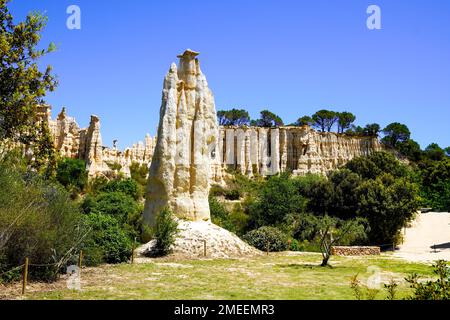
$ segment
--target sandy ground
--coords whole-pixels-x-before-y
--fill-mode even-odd
[[[394,254],[394,256],[413,262],[433,262],[440,259],[450,261],[450,213],[437,213],[431,212],[419,215],[416,221],[412,224],[411,228],[406,229],[405,238],[404,242]]]

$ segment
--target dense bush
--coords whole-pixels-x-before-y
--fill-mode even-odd
[[[236,232],[236,230],[235,226],[232,221],[231,221],[229,212],[226,210],[222,203],[219,202],[215,197],[211,196],[209,198],[210,213],[211,215],[212,224],[213,223],[219,226],[232,232]]]
[[[30,279],[54,280],[57,274],[78,252],[89,233],[83,222],[83,217],[67,192],[61,187],[28,170],[21,165],[19,157],[14,164],[2,158],[0,162],[0,273],[18,266],[24,263],[25,257],[29,257],[31,264],[49,264],[53,266],[30,268]]]
[[[450,211],[450,159],[446,159],[439,161],[426,161],[421,164],[422,169],[421,172],[421,194],[424,200],[424,205],[429,206],[438,211]]]
[[[235,204],[233,208],[230,213],[215,197],[211,196],[210,195],[209,200],[210,210],[212,223],[213,223],[227,230],[236,234],[241,235],[245,233],[249,220],[248,215],[244,212],[240,203]]]
[[[368,220],[371,229],[369,235],[370,241],[375,244],[387,244],[395,242],[399,239],[399,233],[413,217],[419,206],[418,190],[416,185],[403,178],[394,178],[390,175],[386,174],[374,180],[368,180],[362,183],[357,191],[360,196],[358,206],[358,214]]]
[[[119,192],[124,194],[130,196],[136,200],[139,200],[142,196],[142,190],[139,186],[135,180],[128,178],[130,179],[115,179],[110,181],[99,189],[99,192],[110,193],[115,192]]]
[[[306,190],[306,196],[309,200],[308,209],[317,215],[322,215],[326,214],[346,220],[361,217],[367,219],[371,230],[368,236],[369,243],[378,244],[391,243],[398,240],[400,231],[413,217],[419,206],[419,192],[415,177],[410,168],[399,162],[393,155],[383,152],[379,152],[367,157],[355,158],[346,165],[344,169],[336,170],[329,175],[328,180],[322,180],[312,181],[312,185]]]
[[[284,251],[288,249],[288,237],[281,231],[274,227],[270,227],[266,226],[249,232],[243,236],[243,239],[251,245],[260,250],[266,251],[268,247],[270,252],[275,252]]]
[[[238,189],[233,189],[225,192],[225,199],[233,201],[234,200],[239,200],[241,198],[241,194]]]
[[[86,213],[99,213],[109,215],[114,217],[123,224],[128,220],[128,217],[138,212],[141,212],[142,208],[133,198],[128,195],[121,192],[117,192],[103,192],[94,197],[90,196],[86,197],[82,205],[83,211]]]
[[[86,165],[83,160],[77,159],[65,158],[57,163],[56,177],[57,181],[63,185],[67,190],[75,192],[79,192],[83,191],[87,183],[88,179],[88,175],[86,169]]]
[[[176,235],[178,231],[178,223],[175,219],[173,214],[167,207],[161,211],[156,220],[156,224],[154,232],[154,237],[156,241],[156,245],[153,254],[159,256],[164,256],[170,253],[172,249],[172,245],[175,243]]]
[[[132,242],[129,236],[114,217],[99,213],[91,213],[85,216],[85,218],[87,224],[91,230],[91,238],[86,241],[83,248],[86,255],[85,262],[90,265],[95,265],[103,262],[110,263],[118,263],[125,262],[130,258],[132,251]]]
[[[288,174],[283,174],[269,178],[267,182],[258,191],[258,195],[256,201],[252,203],[249,209],[249,213],[252,225],[255,227],[268,226],[278,226],[284,222],[287,216],[293,214],[302,212],[305,210],[307,201],[298,191],[299,191],[294,180],[290,178]]]

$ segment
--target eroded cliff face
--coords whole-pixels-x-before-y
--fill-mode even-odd
[[[209,88],[205,77],[201,71],[197,57],[198,53],[187,49],[180,57],[179,68],[173,63],[165,78],[157,142],[150,169],[144,214],[144,221],[153,226],[157,216],[164,207],[169,207],[180,218],[195,221],[210,221],[210,214],[208,196],[212,173],[216,175],[220,174],[219,166],[212,171],[217,153],[217,139],[219,132],[213,94]]]
[[[229,168],[238,170],[242,174],[249,176],[256,174],[266,176],[288,171],[296,175],[304,175],[310,173],[325,174],[342,166],[355,157],[366,156],[383,148],[376,137],[352,137],[340,134],[318,132],[308,126],[298,127],[262,128],[248,127],[221,127],[219,145],[219,161],[224,169]]]
[[[149,165],[152,158],[156,139],[152,139],[148,133],[145,138],[145,142],[139,142],[128,148],[123,151],[118,150],[116,146],[112,148],[103,146],[100,118],[92,114],[88,128],[81,128],[73,117],[67,116],[65,107],[60,113],[55,120],[51,119],[50,105],[42,106],[41,117],[48,122],[49,128],[54,141],[55,149],[59,152],[62,157],[66,157],[84,160],[90,177],[95,177],[101,175],[109,175],[113,170],[111,169],[112,165],[120,167],[120,173],[126,176],[130,176],[130,168],[131,164],[136,163],[140,165]]]

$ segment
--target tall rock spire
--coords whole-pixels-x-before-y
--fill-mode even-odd
[[[164,207],[169,207],[177,217],[193,221],[209,221],[210,217],[208,198],[211,176],[211,166],[214,162],[218,148],[217,141],[219,134],[214,98],[205,77],[201,72],[197,56],[200,54],[189,49],[179,56],[179,68],[173,63],[165,78],[156,146],[150,169],[144,214],[144,219],[147,224],[153,225],[157,216]]]

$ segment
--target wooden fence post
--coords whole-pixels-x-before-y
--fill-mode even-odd
[[[26,292],[27,281],[28,273],[29,259],[27,258],[29,257],[25,258],[25,263],[23,271],[23,279],[22,290],[22,294],[23,296]]]
[[[132,264],[134,264],[134,260],[135,250],[136,237],[135,236],[132,247],[131,263]]]
[[[79,257],[78,266],[80,270],[81,273],[83,258],[83,252],[84,251],[80,250]]]
[[[204,241],[204,257],[208,256],[207,255],[207,243],[205,239]]]

